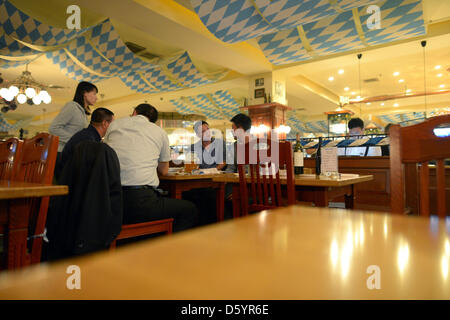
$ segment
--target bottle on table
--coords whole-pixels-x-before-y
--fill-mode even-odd
[[[322,137],[319,137],[319,141],[316,154],[316,176],[319,176],[321,173],[321,153]]]
[[[302,174],[304,173],[304,155],[302,146],[300,142],[300,138],[298,133],[296,137],[296,142],[294,146],[294,171],[295,175]]]

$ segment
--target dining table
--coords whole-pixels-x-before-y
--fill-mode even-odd
[[[168,191],[170,197],[176,199],[182,199],[182,192],[200,188],[211,188],[216,190],[216,207],[217,221],[224,221],[224,207],[225,187],[225,183],[213,180],[213,179],[224,174],[221,171],[216,174],[200,174],[195,172],[193,173],[173,173],[158,177],[160,181],[159,187],[164,190]]]
[[[340,197],[344,198],[346,209],[354,209],[355,192],[354,188],[355,184],[362,183],[373,180],[373,175],[348,174],[342,173],[335,176],[308,174],[303,174],[295,175],[294,179],[296,194],[296,200],[302,202],[311,203],[318,207],[328,207],[330,201]],[[238,173],[228,173],[213,177],[212,181],[225,183],[231,185],[233,209],[233,217],[239,217],[241,214],[240,206],[241,196]],[[283,186],[288,181],[280,175],[280,181]],[[246,182],[251,182],[250,177],[248,177]]]
[[[56,185],[14,181],[0,180],[0,236],[3,240],[3,244],[1,250],[5,250],[3,256],[6,256],[4,263],[7,269],[14,269],[22,267],[27,264],[26,253],[27,255],[27,239],[29,231],[30,210],[34,209],[32,199],[43,199],[48,202],[48,196],[68,195],[68,187],[64,185]],[[38,206],[35,210],[39,210]]]
[[[99,299],[240,300],[361,299],[450,299],[450,221],[435,216],[427,217],[395,215],[377,212],[318,207],[291,206],[262,212],[212,225],[197,228],[125,246],[113,252],[106,251],[86,256],[28,267],[20,271],[0,275],[0,299]]]

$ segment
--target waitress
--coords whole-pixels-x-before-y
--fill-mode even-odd
[[[65,145],[72,136],[79,131],[87,127],[88,121],[88,115],[90,115],[90,106],[94,105],[97,99],[98,88],[94,84],[83,81],[78,84],[73,101],[67,102],[58,115],[54,118],[49,128],[49,133],[59,137],[58,153],[56,162],[55,173],[55,177],[58,177],[60,171],[61,155]]]

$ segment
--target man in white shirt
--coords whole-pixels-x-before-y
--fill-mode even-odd
[[[338,155],[353,156],[381,156],[381,147],[347,147],[345,148],[338,148]],[[362,119],[358,118],[353,118],[348,122],[349,134],[351,136],[360,136],[364,135],[364,123]]]
[[[119,159],[121,170],[121,180],[123,192],[124,216],[124,224],[129,224],[170,218],[174,218],[173,231],[180,231],[196,225],[198,213],[195,205],[188,201],[161,197],[160,193],[156,189],[159,184],[158,173],[165,176],[168,172],[170,157],[170,150],[168,137],[164,130],[155,124],[158,114],[157,110],[149,104],[140,104],[135,108],[131,117],[119,119],[110,124],[104,140],[115,150]]]

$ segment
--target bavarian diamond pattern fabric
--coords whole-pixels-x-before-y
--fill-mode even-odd
[[[358,8],[360,23],[362,27],[366,44],[362,41],[357,31],[352,12],[347,11],[312,22],[307,23],[302,26],[311,51],[307,52],[298,32],[297,28],[276,32],[259,37],[258,42],[266,57],[274,64],[279,65],[307,60],[315,56],[321,56],[363,48],[367,45],[375,45],[409,38],[424,35],[425,31],[422,10],[421,0],[389,0],[381,2],[375,2],[380,6],[381,14],[381,29],[370,30],[367,25],[367,21],[370,16],[367,12],[367,6]]]
[[[207,94],[200,94],[195,96],[183,97],[184,98],[170,100],[175,107],[176,111],[182,114],[199,114],[204,115],[209,119],[230,119],[239,112],[239,105],[228,91],[224,90],[220,90],[208,96]]]
[[[86,36],[81,36],[76,39],[69,44],[66,49],[74,56],[84,65],[94,71],[107,77],[120,76],[128,71],[113,64],[100,55],[91,45],[87,40]]]
[[[368,30],[367,23],[363,23],[370,17],[363,8],[359,9],[362,24],[365,35],[369,45],[375,45],[393,41],[401,40],[426,34],[425,31],[423,16],[422,2],[419,0],[387,0],[380,5],[381,13],[381,29],[373,30]]]
[[[220,90],[211,95],[213,100],[217,107],[218,107],[225,118],[230,119],[235,115],[239,113],[240,113],[239,106],[239,105],[229,92],[225,90]]]
[[[5,69],[18,67],[26,64],[31,62],[32,60],[15,61],[11,61],[5,60],[0,58],[0,67]]]
[[[222,41],[232,43],[246,40],[285,29],[291,28],[337,14],[343,10],[347,10],[374,2],[369,0],[345,0],[339,1],[319,0],[233,0],[229,1],[219,0],[191,0],[191,4],[198,15],[207,28],[218,38]]]
[[[15,57],[31,55],[39,53],[39,52],[28,47],[16,41],[10,37],[6,35],[1,35],[0,38],[0,55],[12,57]]]
[[[64,49],[48,52],[46,55],[53,63],[58,65],[63,73],[68,77],[78,81],[82,81],[97,82],[106,79],[85,71],[72,60],[66,53]]]
[[[293,29],[289,30],[285,30],[275,33],[265,35],[258,39],[258,44],[271,63],[278,65],[286,64],[310,59],[311,57],[305,49],[299,36],[297,29]]]
[[[93,26],[91,37],[92,42],[101,53],[115,65],[120,68],[124,68],[128,71],[137,71],[143,69],[147,69],[150,64],[135,56],[133,52],[130,51],[120,38],[117,32],[115,32],[114,28],[108,19],[102,23],[94,27]]]
[[[164,92],[176,90],[183,88],[178,85],[169,79],[167,76],[159,66],[157,66],[143,73],[144,78],[149,82],[159,91],[157,92]]]
[[[418,119],[422,122],[425,117],[425,113],[423,112],[409,112],[411,113],[396,114],[380,115],[379,118],[388,123],[392,123],[397,124],[402,122],[415,120]]]
[[[364,47],[356,30],[351,11],[347,11],[334,17],[330,17],[314,22],[305,25],[304,28],[307,38],[311,39],[310,44],[315,53],[319,55],[326,55],[360,48]]]
[[[195,109],[199,110],[199,113],[206,116],[209,119],[217,120],[218,119],[223,119],[223,117],[219,109],[213,104],[211,102],[208,97],[204,94],[200,94],[200,95],[188,97],[190,103],[194,108]]]
[[[323,120],[320,121],[310,122],[305,123],[305,128],[306,132],[319,133],[326,133],[328,132],[328,128],[327,121]]]
[[[121,79],[125,84],[128,87],[132,90],[135,91],[143,93],[153,93],[157,92],[156,90],[152,90],[143,79],[141,75],[137,73],[133,72],[132,72],[123,77],[121,77]]]
[[[27,15],[18,9],[7,0],[0,0],[0,25],[5,34],[9,36],[30,44],[42,46],[52,46],[64,44],[70,41],[79,35],[83,34],[89,28],[78,30],[72,30],[56,28],[43,24]]]
[[[176,78],[183,86],[188,87],[195,87],[207,84],[213,82],[199,72],[194,65],[187,52],[186,52],[173,62],[169,63],[167,66],[167,68]]]
[[[173,99],[169,101],[175,106],[175,109],[178,113],[183,114],[194,114],[197,112],[194,110],[189,106],[187,104],[183,99]]]

